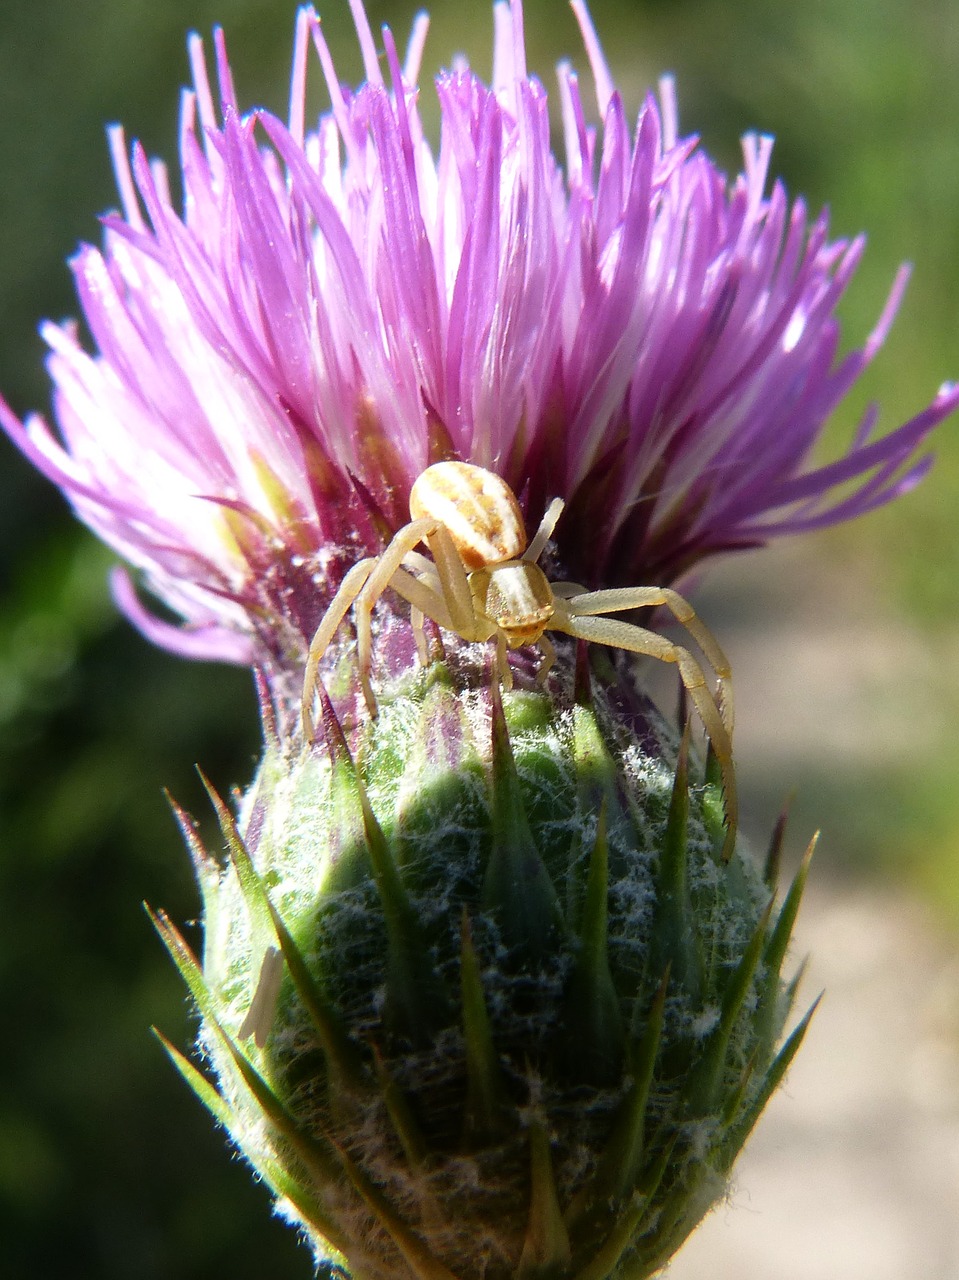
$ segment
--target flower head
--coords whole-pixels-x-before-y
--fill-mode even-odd
[[[216,33],[217,105],[198,37],[190,43],[194,88],[184,93],[180,153],[184,209],[175,209],[164,166],[110,132],[123,213],[106,216],[103,249],[84,245],[72,261],[81,305],[98,351],[89,355],[73,326],[44,325],[60,439],[35,415],[22,424],[0,400],[1,422],[26,454],[62,488],[83,520],[144,575],[145,586],[184,620],[178,627],[150,615],[124,575],[117,580],[119,602],[149,636],[184,654],[294,666],[347,565],[376,550],[407,520],[410,485],[431,461],[459,457],[500,473],[518,494],[533,524],[554,495],[567,501],[556,544],[566,574],[591,586],[673,582],[706,556],[847,518],[896,497],[925,470],[915,451],[959,399],[949,387],[911,421],[877,439],[870,410],[845,455],[824,466],[809,461],[825,420],[882,343],[906,281],[901,271],[877,326],[862,348],[839,359],[836,307],[859,261],[864,241],[830,241],[825,213],[812,222],[777,182],[767,191],[770,139],[746,137],[744,172],[730,183],[691,138],[680,137],[671,83],[644,103],[634,130],[607,68],[583,0],[574,0],[597,88],[600,129],[590,127],[574,71],[558,69],[566,158],[553,156],[546,90],[526,71],[521,0],[496,4],[494,75],[487,87],[461,58],[437,80],[442,126],[438,152],[425,139],[417,109],[417,79],[427,20],[418,18],[403,63],[387,28],[382,65],[360,0],[351,0],[367,76],[355,92],[342,88],[314,11],[299,12],[288,123],[262,110],[240,114],[222,34]],[[311,47],[317,52],[332,104],[313,131],[305,128],[305,82]]]
[[[770,140],[746,138],[744,173],[730,183],[678,128],[671,85],[647,100],[632,131],[582,0],[573,0],[596,83],[601,129],[590,128],[572,69],[558,73],[566,158],[553,157],[546,90],[526,72],[521,0],[496,4],[493,84],[485,86],[462,60],[437,79],[442,135],[434,153],[417,116],[416,83],[427,22],[418,19],[403,64],[387,28],[382,65],[360,0],[350,0],[367,74],[356,92],[342,88],[314,11],[298,14],[289,119],[239,110],[222,35],[217,33],[218,105],[196,37],[181,133],[183,212],[175,210],[164,167],[111,132],[122,212],[106,217],[104,249],[83,246],[72,264],[96,354],[85,351],[73,326],[46,325],[59,438],[36,416],[23,423],[0,401],[5,429],[182,622],[151,616],[127,575],[116,579],[119,602],[148,634],[181,653],[258,663],[266,755],[236,817],[214,797],[230,861],[220,865],[181,814],[205,900],[202,962],[162,915],[156,921],[201,1013],[204,1072],[171,1048],[176,1064],[326,1262],[338,1259],[369,1280],[634,1280],[655,1275],[723,1190],[733,1160],[804,1037],[809,1014],[781,1042],[797,983],[782,974],[807,864],[775,910],[776,839],[763,878],[737,844],[729,667],[720,647],[668,584],[711,554],[848,517],[894,497],[923,473],[916,449],[959,399],[948,387],[914,420],[875,440],[871,412],[842,458],[820,466],[810,456],[829,413],[882,343],[906,281],[902,272],[864,349],[838,359],[837,306],[863,245],[827,241],[827,223],[767,184]],[[591,641],[675,663],[714,750],[701,771],[621,669],[586,652]],[[691,652],[607,615],[665,602],[702,652],[717,689]],[[303,106],[310,49],[317,52],[332,108],[308,131]],[[372,627],[370,611],[390,585],[411,609]],[[521,656],[515,689],[507,649],[542,650],[539,687]],[[457,637],[435,662],[426,620]],[[355,605],[357,650],[333,637]],[[422,517],[402,536],[415,480]],[[555,652],[546,630],[584,641]],[[540,554],[559,560],[554,584],[537,565]]]

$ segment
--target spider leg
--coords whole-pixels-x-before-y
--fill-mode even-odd
[[[420,665],[426,667],[429,662],[429,655],[425,632],[425,614],[415,606],[411,606],[410,615],[410,622],[413,633]]]
[[[434,521],[425,538],[433,556],[433,567],[438,578],[449,615],[453,622],[447,628],[457,632],[466,640],[475,640],[475,611],[467,574],[462,560],[445,525]]]
[[[478,632],[476,614],[467,572],[445,525],[434,521],[423,536],[433,555],[433,561],[414,550],[408,551],[402,566],[389,584],[412,605],[416,605],[441,627],[454,631],[468,641],[486,639],[486,634]],[[417,582],[427,591],[426,595],[416,587]],[[430,603],[419,604],[420,599]]]
[[[557,497],[551,501],[532,540],[521,558],[525,561],[536,563],[543,551],[561,515],[565,505],[564,501]]]
[[[420,542],[433,527],[433,521],[421,520],[409,524],[400,529],[380,557],[370,557],[360,561],[349,570],[327,609],[310,644],[304,676],[301,709],[303,727],[308,740],[312,740],[314,729],[312,710],[318,667],[336,631],[349,609],[364,596],[370,602],[365,612],[357,612],[357,643],[361,682],[365,698],[372,715],[377,713],[369,677],[371,624],[368,617],[372,606],[386,588],[394,570],[408,553]]]
[[[371,575],[376,564],[375,558],[368,558],[357,563],[348,571],[325,613],[310,644],[303,681],[301,711],[304,733],[308,741],[312,741],[314,735],[313,704],[319,664],[340,624]]]
[[[555,597],[565,600],[569,600],[575,597],[589,595],[588,589],[580,584],[571,582],[551,582],[550,587]]]
[[[399,530],[384,552],[375,563],[375,567],[356,598],[355,611],[357,638],[357,659],[362,690],[371,717],[376,715],[377,707],[371,681],[372,657],[372,610],[386,589],[402,579],[416,580],[401,569],[402,561],[417,544],[427,540],[432,551],[437,528],[436,522],[429,519],[421,519],[410,523]]]
[[[704,654],[717,678],[718,686],[717,701],[727,733],[731,736],[734,717],[733,712],[732,675],[730,663],[715,638],[683,597],[669,588],[647,587],[601,590],[567,598],[567,606],[570,613],[577,616],[603,614],[647,606],[665,606],[693,638]],[[553,585],[554,594],[560,594]]]
[[[409,551],[404,559],[404,566],[409,569],[413,570],[419,575],[433,571],[435,566],[432,561],[418,551]]]
[[[425,629],[425,620],[428,615],[414,605],[410,606],[410,622],[413,630],[418,656],[421,666],[426,667],[431,661],[430,648]],[[437,632],[435,640],[438,651],[439,660],[445,659],[445,649],[441,638]]]
[[[429,617],[441,627],[448,630],[456,630],[446,599],[432,582],[411,574],[402,568],[398,568],[387,585],[411,605],[411,609],[420,615],[420,626],[423,617]],[[411,612],[411,621],[416,625]]]
[[[425,666],[429,659],[422,619],[427,616],[442,629],[453,631],[469,642],[485,641],[494,634],[492,624],[472,614],[469,625],[458,626],[451,615],[450,601],[432,563],[427,561],[429,571],[421,576],[411,574],[401,567],[396,570],[388,585],[399,595],[411,604],[411,622],[416,637],[418,653]]]
[[[506,634],[499,628],[495,634],[496,656],[496,664],[499,681],[504,690],[511,690],[513,686],[513,679],[512,670],[509,664],[506,639]]]
[[[536,674],[536,684],[544,685],[548,673],[556,662],[556,651],[551,641],[543,633],[537,643],[542,653],[543,657]]]
[[[417,571],[412,577],[401,568],[390,585],[411,604],[410,620],[417,646],[418,655],[423,666],[430,665],[430,651],[424,627],[424,621],[427,616],[440,627],[450,630],[454,629],[443,602],[442,585],[435,570],[434,563],[418,553],[412,553],[404,563],[408,567],[412,561]],[[420,598],[423,587],[430,592],[429,607],[417,607],[412,600]],[[445,659],[445,650],[441,636],[437,632],[435,639],[440,660]],[[408,581],[413,585],[403,586]]]
[[[506,633],[491,620],[477,613],[469,580],[465,579],[469,592],[470,612],[468,618],[457,620],[453,615],[454,602],[451,589],[441,576],[441,572],[435,563],[428,562],[422,575],[413,575],[402,567],[396,570],[388,585],[411,604],[411,625],[422,627],[422,616],[430,617],[441,629],[453,631],[466,641],[473,643],[496,639],[496,665],[499,681],[506,690],[513,687],[512,669],[509,664]],[[546,672],[555,660],[555,652],[551,644],[546,640]],[[421,656],[426,652],[424,635]],[[445,526],[441,526],[445,535]]]
[[[564,602],[551,619],[550,629],[558,630],[578,638],[654,657],[662,661],[676,664],[683,683],[700,717],[721,769],[725,803],[727,830],[722,852],[723,860],[727,862],[733,851],[738,821],[738,802],[731,739],[719,705],[709,689],[702,668],[690,652],[674,644],[656,632],[614,619],[571,613],[571,602]],[[596,596],[611,594],[597,591]]]

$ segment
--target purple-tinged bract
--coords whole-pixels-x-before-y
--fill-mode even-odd
[[[173,207],[164,166],[111,132],[123,212],[106,217],[103,250],[84,245],[72,261],[81,305],[98,353],[86,353],[73,326],[45,325],[59,440],[38,416],[21,423],[0,400],[0,418],[21,449],[62,488],[83,520],[143,574],[145,586],[184,620],[179,628],[148,614],[125,575],[116,578],[119,603],[148,635],[182,654],[295,667],[346,566],[383,545],[407,518],[410,484],[431,462],[454,456],[500,473],[518,494],[533,526],[553,495],[568,504],[555,536],[563,573],[590,586],[673,582],[707,556],[851,517],[897,496],[923,473],[917,450],[959,398],[948,386],[915,418],[881,438],[870,410],[845,455],[825,466],[809,460],[825,421],[882,343],[906,281],[900,271],[883,314],[862,349],[840,357],[836,306],[858,264],[864,241],[830,241],[825,213],[813,222],[778,182],[767,191],[770,139],[744,138],[744,172],[730,183],[691,138],[679,137],[671,83],[644,103],[634,130],[608,72],[583,0],[573,0],[595,78],[601,128],[589,126],[574,71],[558,69],[566,157],[553,156],[546,89],[526,72],[521,2],[496,4],[493,85],[484,85],[461,58],[436,80],[442,118],[438,153],[425,139],[417,110],[417,77],[427,20],[418,18],[403,64],[386,28],[382,63],[359,0],[352,2],[368,80],[353,92],[341,87],[314,11],[299,12],[288,124],[262,110],[240,114],[221,33],[216,33],[217,105],[198,38],[191,42],[194,88],[184,94],[181,145],[183,212]],[[305,80],[315,49],[333,106],[312,131],[304,127]]]

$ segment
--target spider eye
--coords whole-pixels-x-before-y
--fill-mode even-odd
[[[525,526],[518,502],[511,489],[501,477],[480,467],[462,462],[448,461],[432,465],[418,477],[411,489],[410,510],[413,519],[429,518],[439,520],[446,528],[467,570],[474,570],[521,556],[527,545]]]

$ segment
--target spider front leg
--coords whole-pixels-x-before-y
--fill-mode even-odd
[[[689,651],[672,643],[658,633],[614,619],[573,613],[573,601],[557,601],[557,607],[549,628],[564,632],[578,638],[653,657],[676,665],[685,688],[700,717],[721,769],[724,794],[727,829],[722,851],[722,859],[727,862],[733,852],[738,821],[738,801],[731,738],[723,716],[720,703],[711,693],[701,666]],[[609,592],[596,592],[593,597],[614,594]]]
[[[372,716],[376,714],[376,703],[370,679],[371,661],[371,614],[373,606],[390,584],[390,580],[407,554],[423,541],[429,541],[435,533],[436,522],[424,519],[412,522],[399,530],[380,557],[369,557],[359,562],[349,570],[327,609],[310,644],[304,677],[301,710],[304,733],[311,739],[314,731],[312,713],[318,667],[344,617],[352,606],[356,607],[357,653],[361,684],[365,700]],[[465,595],[469,599],[468,585],[463,574]]]
[[[301,713],[303,729],[308,742],[314,738],[313,705],[319,664],[341,622],[372,574],[377,562],[375,558],[369,558],[359,562],[349,570],[331,602],[310,644],[304,675],[302,690]]]
[[[433,581],[435,575],[431,573],[428,578],[408,573],[404,568],[396,570],[389,584],[393,590],[410,604],[410,621],[419,660],[422,666],[430,665],[429,650],[425,629],[425,618],[429,618],[441,628],[456,631],[453,621],[441,590]]]
[[[410,621],[418,656],[421,666],[426,667],[430,661],[430,648],[425,629],[425,621],[428,616],[439,625],[452,629],[452,620],[443,621],[443,617],[438,617],[436,606],[442,607],[442,586],[434,563],[418,552],[412,550],[405,558],[403,568],[397,571],[392,584],[411,604]],[[411,581],[430,591],[431,606],[429,614],[412,602],[409,590],[403,592],[402,583]],[[439,646],[441,658],[445,656],[442,640],[437,634],[436,640]],[[414,575],[410,578],[406,570],[411,570]]]
[[[446,527],[435,519],[423,518],[401,528],[381,556],[361,561],[350,570],[333,599],[311,643],[304,682],[302,709],[304,729],[308,736],[313,736],[312,706],[318,666],[346,612],[354,605],[358,667],[362,691],[371,716],[377,715],[377,705],[372,686],[372,610],[385,591],[391,587],[412,606],[415,641],[421,658],[427,653],[421,618],[427,615],[441,627],[454,631],[469,641],[486,639],[490,633],[478,623],[466,570]],[[425,542],[433,556],[432,564],[414,550],[417,545]],[[408,557],[424,576],[418,578],[401,566]]]
[[[565,505],[562,499],[554,498],[550,503],[541,521],[536,533],[521,558],[525,561],[534,563],[538,561],[540,556],[545,548],[561,515]]]
[[[470,627],[473,619],[472,597],[464,568],[447,530],[435,520],[424,518],[410,523],[399,530],[378,561],[356,598],[355,607],[357,642],[357,659],[362,690],[371,717],[377,715],[377,706],[371,683],[372,661],[372,609],[389,586],[414,606],[443,626],[457,630]],[[429,546],[443,590],[443,599],[401,567],[403,560],[423,541]]]
[[[666,607],[697,643],[710,665],[717,679],[717,702],[728,736],[732,735],[734,719],[731,666],[723,651],[713,635],[698,617],[690,604],[678,593],[668,588],[648,587],[600,590],[566,598],[566,606],[571,614],[578,616],[614,613],[642,607]],[[553,589],[558,594],[559,583]]]

